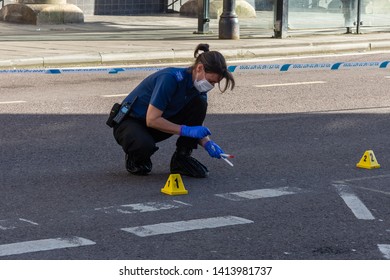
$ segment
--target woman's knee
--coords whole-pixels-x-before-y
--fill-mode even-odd
[[[205,114],[207,110],[208,105],[206,97],[204,97],[199,95],[195,97],[194,97],[192,101],[191,101],[189,106],[194,107],[192,108],[197,108],[197,111],[201,112]]]
[[[128,138],[123,142],[126,142],[122,146],[125,152],[129,154],[135,154],[140,156],[144,155],[145,157],[149,157],[155,152],[156,148],[155,142],[153,138],[149,136],[142,135],[142,137],[140,137],[141,135],[134,137],[134,135],[130,135],[132,136],[125,137]]]
[[[150,157],[154,152],[156,148],[154,139],[145,126],[135,121],[132,120],[128,120],[121,125],[116,132],[116,138],[118,142],[122,147],[125,153],[130,154],[135,154],[141,156]]]
[[[201,125],[206,117],[207,109],[208,104],[206,99],[205,98],[200,96],[196,96],[190,101],[182,111],[182,123],[188,125]]]

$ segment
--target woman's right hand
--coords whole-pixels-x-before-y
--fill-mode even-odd
[[[190,126],[182,125],[181,128],[180,132],[180,136],[182,136],[194,138],[201,139],[211,134],[210,130],[207,127],[203,126]]]

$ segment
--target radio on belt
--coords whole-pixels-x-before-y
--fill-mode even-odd
[[[117,124],[121,123],[122,120],[130,113],[131,109],[132,106],[137,98],[137,96],[130,100],[132,101],[122,103],[122,104],[115,103],[110,112],[109,117],[106,123],[109,127],[113,127]]]
[[[130,109],[131,105],[130,107],[129,104],[125,103],[121,106],[121,108],[117,114],[114,118],[113,121],[118,124],[119,124],[128,113]]]

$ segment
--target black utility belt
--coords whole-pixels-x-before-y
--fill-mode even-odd
[[[137,96],[135,96],[132,101],[123,102],[122,104],[116,103],[113,106],[110,112],[109,117],[106,123],[111,128],[120,123],[125,119],[125,117],[129,115],[131,111],[131,109],[135,102],[137,98]]]

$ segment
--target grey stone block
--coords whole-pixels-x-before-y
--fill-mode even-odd
[[[0,12],[0,20],[16,23],[31,24],[37,25],[42,24],[56,24],[79,23],[84,23],[84,15],[81,9],[76,6],[72,4],[22,4],[10,4],[5,6]],[[54,0],[39,0],[42,1],[56,1]]]

